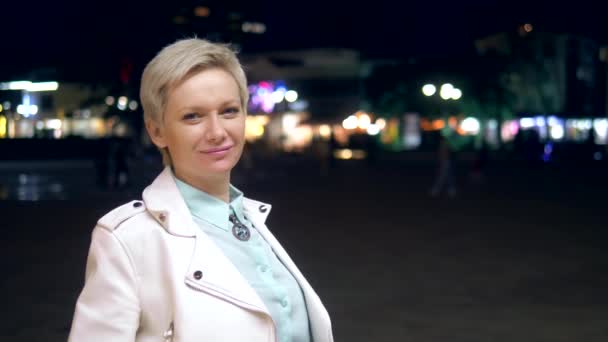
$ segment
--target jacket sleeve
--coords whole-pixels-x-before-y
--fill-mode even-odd
[[[77,301],[68,342],[86,342],[107,341],[118,342],[135,341],[135,335],[139,325],[140,307],[137,292],[137,279],[131,258],[124,246],[112,230],[97,226],[93,231],[86,267],[85,284]]]

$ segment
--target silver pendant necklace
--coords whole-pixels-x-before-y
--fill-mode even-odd
[[[238,239],[242,241],[247,241],[250,239],[251,235],[249,228],[238,219],[235,214],[230,214],[229,219],[232,224],[233,224],[232,231],[233,235]]]

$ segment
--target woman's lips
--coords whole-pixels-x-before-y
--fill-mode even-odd
[[[228,152],[233,146],[223,146],[225,147],[221,147],[209,149],[202,151],[202,153],[209,155],[215,156],[219,156],[224,154]]]

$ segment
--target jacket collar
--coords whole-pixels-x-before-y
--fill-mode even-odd
[[[229,186],[230,202],[227,203],[215,197],[176,178],[175,182],[192,215],[201,219],[224,231],[229,231],[233,224],[229,221],[229,216],[234,213],[242,223],[244,222],[243,193],[232,185]]]
[[[269,204],[258,201],[244,197],[243,200],[243,208],[246,216],[250,216],[253,219],[259,222],[265,223],[266,220],[271,210],[272,206]]]
[[[185,237],[193,237],[197,235],[198,229],[192,220],[190,211],[176,184],[171,168],[167,166],[148,187],[144,189],[142,197],[147,209],[152,215],[170,234]],[[271,208],[270,204],[265,203],[246,198],[243,198],[244,213],[259,221],[265,222]]]
[[[200,229],[192,219],[191,213],[177,186],[170,167],[166,167],[154,181],[143,191],[143,199],[148,210],[151,214],[170,234],[185,237],[195,237],[195,248],[184,280],[188,286],[224,299],[245,308],[269,314],[262,300],[230,261],[205,233]],[[270,206],[263,203],[243,198],[244,213],[252,212],[252,218],[260,219],[267,216]]]

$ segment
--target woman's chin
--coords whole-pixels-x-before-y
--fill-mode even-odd
[[[216,162],[211,165],[206,165],[203,168],[205,171],[211,174],[216,174],[218,175],[227,174],[229,175],[232,170],[236,164],[236,163],[231,162],[227,161],[218,161],[220,162]]]

